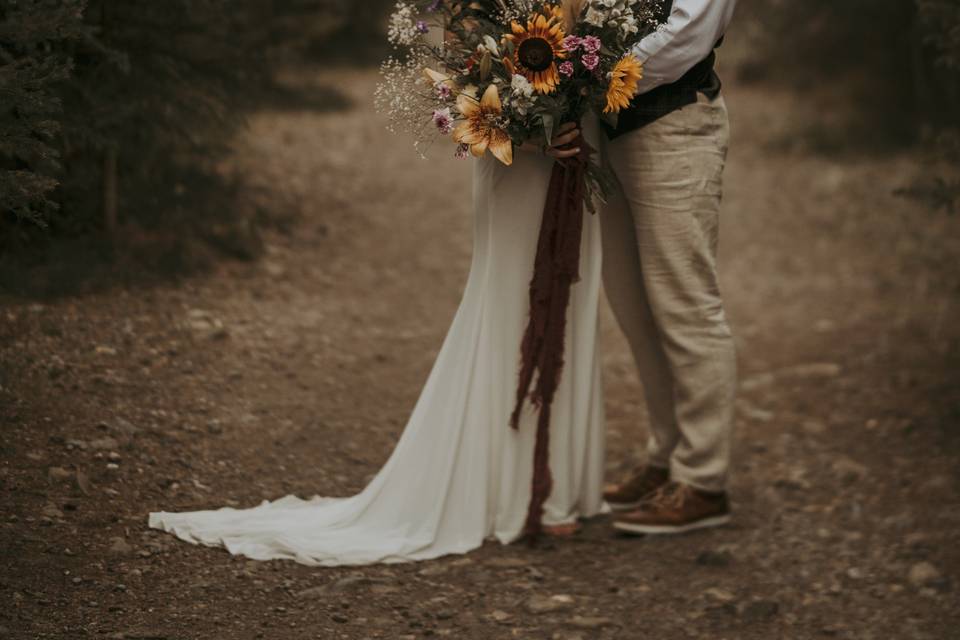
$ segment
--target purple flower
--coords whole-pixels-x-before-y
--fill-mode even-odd
[[[575,69],[573,63],[570,61],[565,61],[559,65],[558,70],[563,76],[570,77],[574,74]]]
[[[455,159],[465,159],[469,157],[470,153],[470,146],[464,143],[460,143],[457,148],[455,152]]]
[[[418,20],[416,24],[417,31],[421,34],[425,34],[429,32],[429,28],[426,22],[422,20]]]
[[[435,85],[436,92],[439,99],[445,101],[449,100],[452,96],[452,90],[448,83],[444,82],[440,82]]]
[[[444,135],[451,133],[454,127],[453,117],[449,108],[447,108],[440,110],[435,110],[433,113],[433,121],[439,131]]]
[[[583,40],[579,37],[575,35],[572,35],[565,37],[562,43],[563,48],[568,52],[573,52],[582,45]]]
[[[598,55],[594,53],[589,53],[582,56],[581,61],[585,68],[592,71],[599,65],[600,59]]]
[[[587,36],[581,40],[581,45],[586,52],[590,54],[596,54],[600,49],[602,45],[601,40],[595,36]]]

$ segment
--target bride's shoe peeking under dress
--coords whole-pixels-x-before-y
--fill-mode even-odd
[[[511,168],[503,165],[489,155],[473,161],[475,234],[472,264],[463,299],[417,404],[389,460],[361,493],[347,498],[315,497],[306,501],[292,495],[254,508],[178,513],[150,513],[149,526],[170,532],[189,542],[225,547],[230,553],[260,560],[289,559],[308,565],[354,565],[422,560],[472,550],[491,537],[507,544],[521,537],[530,500],[536,413],[527,405],[517,432],[508,427],[518,382],[519,348],[529,311],[528,290],[553,160],[533,153],[519,151]],[[566,331],[565,364],[552,410],[550,462],[554,483],[543,514],[545,526],[567,524],[605,510],[602,499],[604,464],[604,417],[597,341],[601,259],[600,230],[598,216],[585,214],[580,279],[573,287]]]

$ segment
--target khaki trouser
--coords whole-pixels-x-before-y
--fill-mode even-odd
[[[604,251],[603,280],[611,307],[628,340],[642,379],[651,426],[648,448],[649,464],[670,468],[672,478],[707,491],[725,491],[729,465],[737,373],[735,346],[724,312],[717,272],[718,233],[723,171],[728,146],[729,128],[726,106],[721,96],[712,102],[701,95],[700,100],[649,125],[607,143],[605,152],[623,187],[601,213]]]

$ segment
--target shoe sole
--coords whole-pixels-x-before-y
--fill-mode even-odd
[[[621,522],[614,522],[613,526],[617,530],[628,533],[644,535],[662,535],[679,534],[702,529],[722,526],[727,524],[732,520],[732,516],[728,514],[704,519],[684,525],[675,526],[667,525],[646,525]]]
[[[612,511],[617,512],[625,512],[632,511],[638,508],[643,502],[643,500],[638,500],[633,502],[627,503],[617,503],[606,500]]]

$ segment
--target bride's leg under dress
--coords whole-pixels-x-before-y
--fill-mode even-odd
[[[178,513],[150,513],[149,524],[190,542],[224,547],[232,553],[260,560],[287,558],[306,564],[332,566],[420,560],[475,549],[491,536],[506,544],[521,536],[529,502],[536,415],[528,406],[517,432],[507,425],[516,393],[520,341],[528,316],[528,286],[533,267],[541,216],[552,165],[550,160],[536,154],[518,153],[513,167],[505,167],[490,156],[474,161],[475,242],[472,264],[463,299],[413,413],[389,460],[361,493],[351,497],[300,499],[292,495],[254,508]],[[604,463],[604,424],[597,339],[601,257],[599,219],[588,214],[584,226],[580,281],[574,285],[568,317],[565,366],[552,412],[550,461],[555,487],[545,506],[544,522],[549,525],[568,523],[601,512]]]

